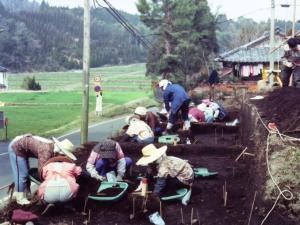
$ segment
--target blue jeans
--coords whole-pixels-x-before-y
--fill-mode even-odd
[[[110,166],[109,161],[106,159],[101,159],[96,162],[96,169],[100,176],[106,176],[106,173],[113,171],[117,172],[117,164],[116,162],[115,166]],[[129,169],[133,162],[131,158],[127,157],[125,157],[126,165],[126,172]]]
[[[190,99],[189,99],[185,101],[184,101],[180,107],[177,111],[171,109],[171,112],[169,116],[169,122],[173,124],[175,124],[178,119],[178,115],[179,111],[181,111],[181,115],[183,120],[186,121],[188,120],[188,116],[189,106]]]
[[[20,192],[28,191],[27,190],[28,172],[28,168],[27,159],[16,155],[15,151],[14,151],[11,146],[16,141],[14,140],[9,144],[8,149],[9,157],[12,170],[13,174],[13,177],[15,185],[15,191]]]

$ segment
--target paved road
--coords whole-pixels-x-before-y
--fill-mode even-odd
[[[123,126],[125,125],[124,118],[126,117],[119,117],[121,118],[114,119],[100,123],[100,124],[93,125],[89,127],[89,131],[88,140],[91,141],[99,141],[104,139],[110,136],[117,131]],[[11,169],[10,167],[9,160],[7,152],[7,148],[9,143],[5,142],[0,142],[0,188],[7,184],[11,183],[12,179]],[[62,139],[67,138],[76,146],[80,145],[80,133],[78,129],[76,131],[69,133],[58,138],[58,139]],[[33,158],[30,162],[31,165],[36,165],[37,161]],[[0,199],[5,195],[5,191],[0,191]]]

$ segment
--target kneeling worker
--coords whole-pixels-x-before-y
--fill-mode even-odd
[[[117,181],[121,181],[123,178],[126,172],[132,164],[132,159],[128,157],[125,157],[120,145],[116,142],[107,138],[106,140],[100,142],[93,148],[87,161],[86,168],[90,175],[94,178],[102,181],[107,180],[106,174],[112,171],[116,173],[117,177]]]
[[[120,142],[125,142],[130,140],[135,142],[149,144],[154,142],[154,134],[151,128],[143,121],[139,119],[139,116],[135,115],[134,115],[126,118],[125,122],[129,125],[127,130],[125,134],[120,140]]]
[[[147,110],[145,107],[140,106],[136,108],[134,112],[135,115],[139,116],[140,120],[144,121],[152,130],[154,134],[158,136],[162,134],[162,128],[158,118],[153,112]]]
[[[193,183],[194,177],[194,173],[192,168],[190,164],[185,160],[175,157],[166,155],[167,146],[163,146],[157,149],[153,144],[148,144],[150,145],[145,146],[142,150],[143,157],[137,161],[136,165],[148,166],[148,171],[152,171],[152,176],[157,175],[157,180],[154,187],[153,196],[161,197],[164,192],[169,189],[174,190],[181,188],[187,188],[191,189]]]

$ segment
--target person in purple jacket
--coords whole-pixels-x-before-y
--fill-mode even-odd
[[[188,130],[190,127],[190,122],[188,117],[189,107],[190,97],[182,86],[177,84],[173,84],[169,81],[165,79],[164,79],[159,82],[159,86],[163,91],[163,97],[166,109],[167,110],[169,114],[167,128],[167,132],[170,132],[174,125],[178,119],[178,114],[180,110],[181,112],[182,118],[184,122],[183,130]]]

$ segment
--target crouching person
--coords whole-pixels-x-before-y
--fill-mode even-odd
[[[100,142],[93,148],[87,161],[86,168],[90,175],[94,178],[101,181],[107,180],[107,173],[114,171],[117,181],[122,181],[125,174],[126,170],[128,170],[132,164],[132,159],[128,157],[125,157],[120,145],[116,142],[107,138],[106,140]]]
[[[191,190],[194,178],[194,173],[192,168],[190,164],[185,160],[175,157],[166,155],[167,146],[163,146],[157,149],[153,144],[149,144],[142,149],[143,157],[138,160],[137,165],[148,166],[148,171],[152,171],[152,175],[157,177],[152,196],[153,198],[160,197],[168,190],[176,190],[180,188],[188,188]]]
[[[140,120],[138,116],[134,115],[132,116],[128,116],[125,120],[125,121],[128,125],[128,128],[125,134],[121,137],[120,142],[132,141],[135,142],[140,143],[149,144],[154,142],[154,134],[152,130],[144,121]]]
[[[27,134],[19,136],[15,137],[10,143],[8,147],[9,158],[13,174],[14,181],[15,185],[15,191],[13,196],[16,200],[18,204],[23,205],[31,203],[27,199],[25,193],[29,191],[28,184],[28,176],[29,164],[28,162],[29,158],[38,158],[38,171],[41,175],[41,170],[47,161],[51,158],[56,154],[63,154],[76,161],[76,157],[71,153],[75,149],[73,144],[68,140],[59,141],[53,137],[53,140],[48,139],[38,136],[34,136],[31,134]]]
[[[79,186],[76,182],[76,178],[80,175],[82,171],[81,167],[76,166],[73,161],[66,157],[58,156],[59,157],[54,157],[47,161],[47,162],[43,167],[41,173],[41,178],[43,181],[39,187],[38,191],[38,195],[40,199],[47,203],[60,203],[69,201],[76,197],[79,187]]]

